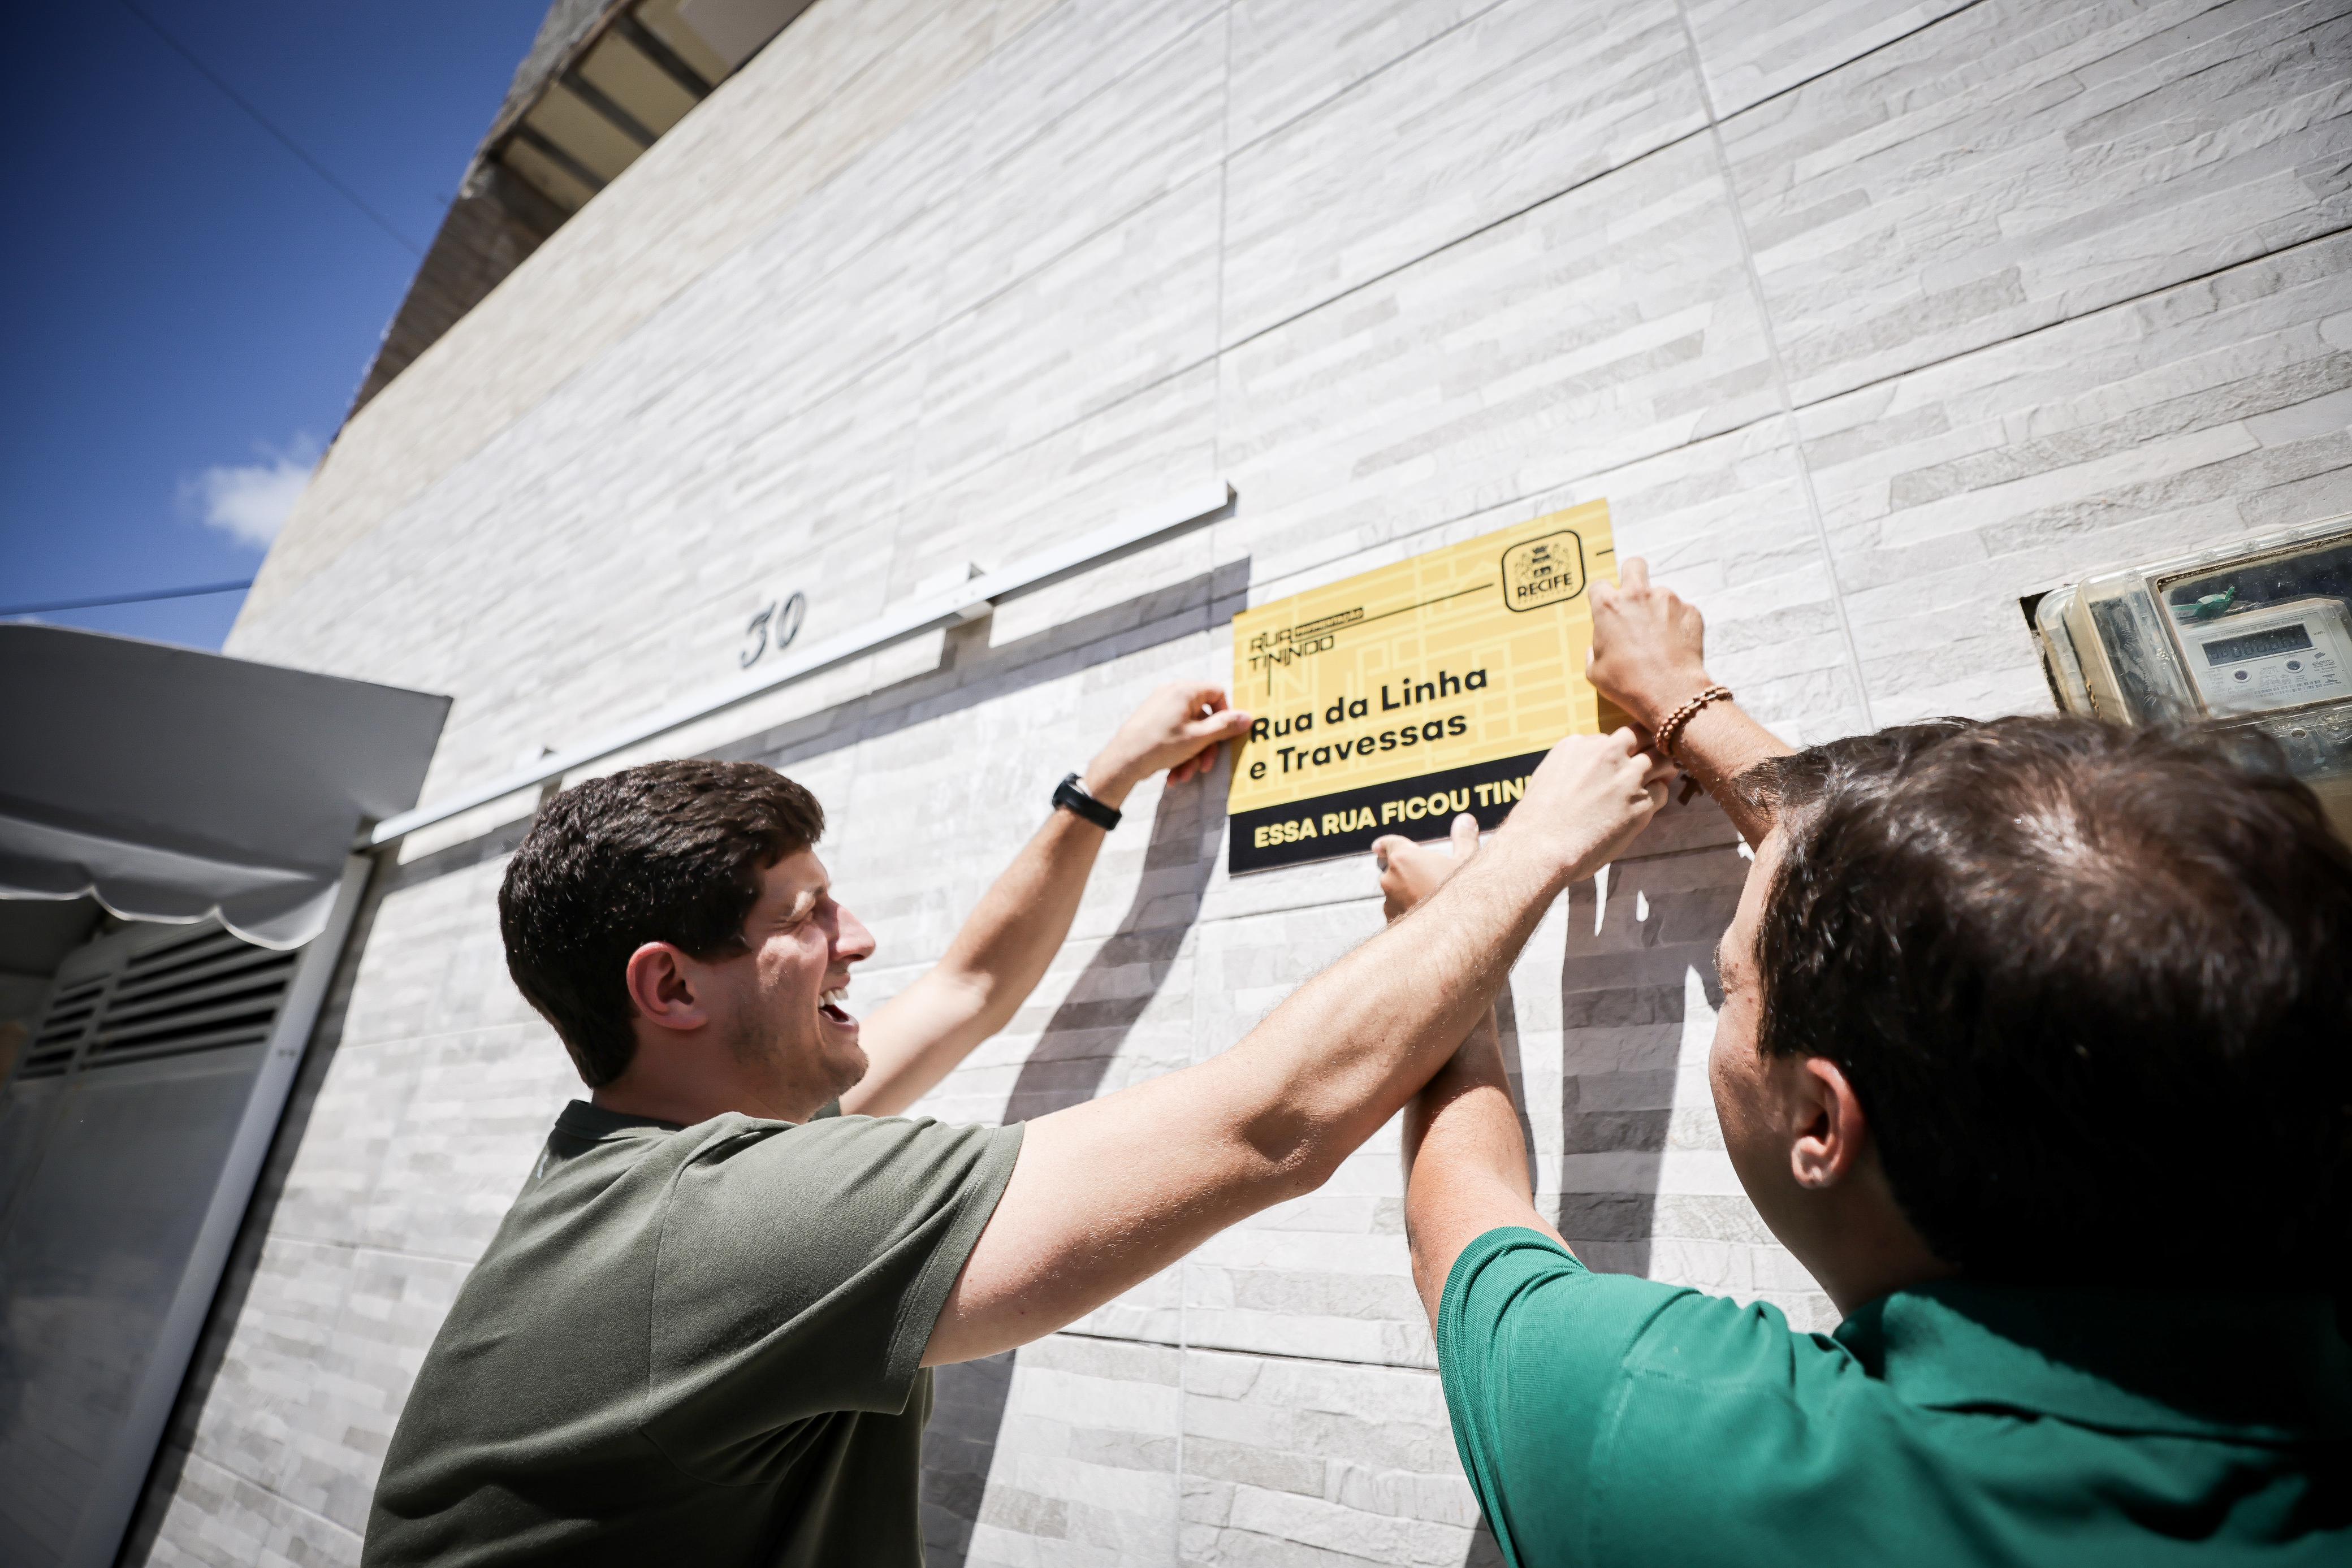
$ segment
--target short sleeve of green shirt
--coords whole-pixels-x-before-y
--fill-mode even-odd
[[[1462,1254],[1449,1276],[1437,1327],[1441,1366],[1459,1452],[1498,1542],[1517,1568],[1572,1564],[1735,1561],[1763,1547],[1753,1527],[1773,1521],[1754,1488],[1801,1492],[1807,1465],[1838,1465],[1817,1447],[1822,1432],[1809,1418],[1852,1361],[1834,1342],[1793,1333],[1775,1308],[1737,1303],[1632,1276],[1593,1273],[1551,1239],[1531,1230],[1507,1228],[1480,1236]],[[1808,1538],[1801,1521],[1790,1541]]]
[[[1533,1230],[1506,1228],[1477,1237],[1456,1260],[1443,1294],[1437,1332],[1441,1370],[1460,1458],[1507,1558],[1522,1568],[1544,1558],[1526,1554],[1519,1542],[1544,1543],[1579,1538],[1593,1507],[1594,1448],[1621,1381],[1617,1369],[1643,1325],[1657,1311],[1659,1291],[1648,1282],[1591,1273],[1562,1248]]]
[[[928,1121],[831,1116],[790,1130],[755,1122],[710,1141],[677,1171],[661,1218],[653,1281],[647,1435],[685,1469],[700,1469],[709,1456],[737,1454],[757,1435],[829,1410],[895,1413],[906,1407],[928,1343],[954,1280],[994,1207],[1018,1152],[1021,1128],[952,1127]]]
[[[1526,1228],[1499,1228],[1473,1240],[1450,1271],[1437,1324],[1441,1370],[1462,1461],[1513,1568],[1822,1568],[1848,1563],[1962,1568],[1994,1563],[2089,1568],[2199,1568],[2352,1563],[2352,1362],[2326,1297],[2210,1290],[2039,1288],[1941,1280],[1864,1305],[1832,1335],[1795,1332],[1779,1311],[1625,1275],[1591,1273],[1553,1240]]]

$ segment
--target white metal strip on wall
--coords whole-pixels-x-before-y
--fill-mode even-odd
[[[1148,547],[1215,517],[1233,503],[1235,492],[1221,479],[942,592],[921,597],[887,612],[874,622],[812,646],[751,676],[744,677],[479,785],[383,821],[363,836],[360,848],[372,849],[505,797],[532,789],[678,727],[926,632],[976,619],[995,604]]]

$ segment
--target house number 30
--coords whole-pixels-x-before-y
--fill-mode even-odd
[[[753,614],[747,624],[743,646],[739,654],[739,665],[748,670],[770,651],[780,652],[791,644],[801,629],[805,612],[805,596],[797,591],[779,601],[771,601]]]

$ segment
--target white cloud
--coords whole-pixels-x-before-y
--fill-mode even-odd
[[[321,450],[316,439],[299,434],[284,449],[263,444],[258,448],[265,461],[252,465],[215,465],[181,485],[182,502],[196,511],[207,526],[220,529],[240,543],[264,550],[273,542],[315,469]]]

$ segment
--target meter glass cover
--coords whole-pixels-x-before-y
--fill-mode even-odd
[[[2314,642],[2305,624],[2297,622],[2235,637],[2213,641],[2202,644],[2209,665],[2221,665],[2282,653],[2311,649]]]
[[[2177,557],[2099,572],[2042,596],[2031,612],[2055,693],[2063,707],[2130,724],[2193,720],[2261,730],[2278,746],[2293,772],[2315,790],[2339,834],[2352,842],[2352,512],[2264,535],[2230,538]]]

